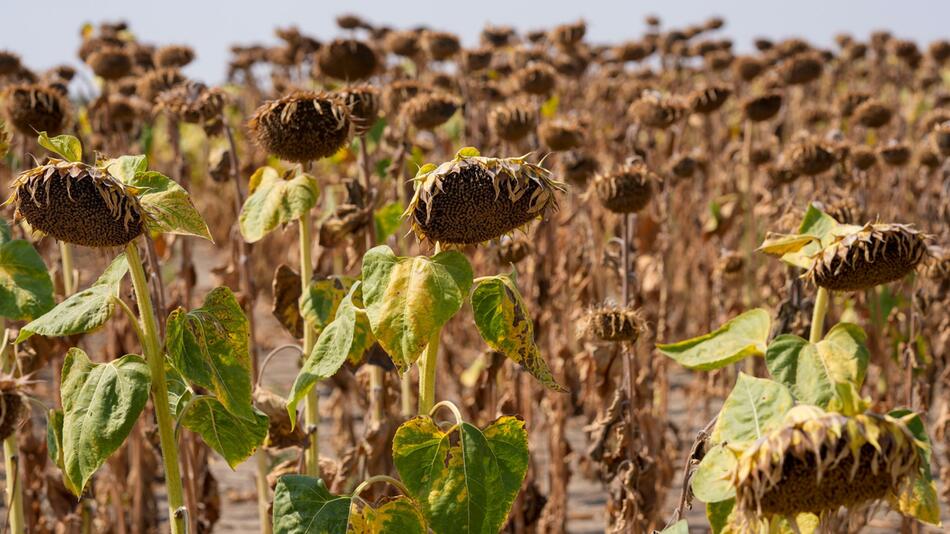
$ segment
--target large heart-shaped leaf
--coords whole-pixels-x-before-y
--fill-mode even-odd
[[[268,431],[268,416],[253,408],[250,418],[237,417],[215,398],[204,396],[192,398],[183,408],[185,411],[181,419],[183,426],[200,435],[205,442],[225,459],[229,465],[233,469],[253,454],[256,449],[263,443]]]
[[[723,501],[735,497],[735,489],[728,477],[737,465],[737,459],[734,453],[721,444],[717,444],[707,451],[691,480],[691,488],[696,497],[703,502],[710,503]]]
[[[476,326],[482,337],[493,350],[500,352],[513,361],[520,364],[533,376],[545,386],[556,391],[567,391],[556,382],[534,339],[533,321],[514,281],[509,276],[499,275],[479,281],[473,290],[471,300]]]
[[[273,507],[273,518],[274,534],[346,534],[348,529],[351,500],[350,496],[339,496],[331,494],[322,479],[301,475],[284,475],[278,479],[275,489]]]
[[[299,174],[288,180],[281,177],[277,170],[271,167],[262,167],[251,177],[252,191],[246,200],[239,217],[240,230],[246,241],[250,243],[256,242],[280,225],[286,224],[298,219],[315,206],[319,195],[319,191],[316,180],[308,174]]]
[[[92,331],[102,326],[112,315],[120,285],[129,268],[125,253],[116,257],[94,284],[87,289],[74,294],[60,303],[51,310],[23,327],[18,335],[17,342],[22,342],[35,334],[53,337],[73,335]]]
[[[133,178],[125,182],[139,191],[137,195],[143,208],[149,216],[146,220],[149,230],[155,232],[196,236],[213,241],[206,223],[195,207],[188,192],[177,183],[161,173],[154,171],[135,172]]]
[[[5,222],[0,221],[0,317],[16,320],[28,320],[41,316],[52,308],[54,304],[52,280],[40,255],[29,242],[22,240],[10,240],[10,232]]]
[[[839,323],[832,328],[820,342],[813,344],[800,337],[788,334],[779,336],[770,344],[766,353],[766,364],[773,378],[788,387],[798,401],[827,408],[829,402],[838,395],[837,384],[851,384],[858,390],[863,382],[870,355],[865,345],[866,335],[859,326],[848,323]]]
[[[221,403],[234,415],[251,420],[255,418],[252,407],[251,365],[249,351],[249,329],[247,320],[240,305],[229,288],[221,286],[208,293],[202,307],[188,312],[179,307],[170,314],[167,321],[166,349],[175,368],[188,380],[204,388],[211,390]]]
[[[712,443],[739,443],[758,439],[765,433],[781,425],[785,414],[794,406],[794,400],[785,386],[772,380],[756,378],[740,372],[735,387],[724,402],[710,437]]]
[[[350,518],[349,532],[353,534],[387,534],[391,533],[410,534],[427,534],[428,531],[425,520],[421,512],[412,500],[401,495],[376,507],[365,506],[359,511],[351,511]]]
[[[292,426],[295,422],[296,406],[320,380],[333,376],[347,359],[358,359],[375,341],[370,330],[366,312],[358,307],[361,305],[361,282],[357,281],[339,305],[335,318],[321,333],[296,378],[289,396],[287,406]]]
[[[689,369],[707,371],[721,368],[750,356],[760,356],[765,354],[770,328],[770,316],[766,310],[760,308],[745,312],[730,320],[713,332],[690,339],[670,344],[657,344],[659,351]]]
[[[419,357],[431,338],[461,307],[472,285],[473,275],[471,266],[462,254],[456,251],[442,252],[432,257],[398,257],[386,246],[378,246],[364,254],[362,272],[364,300],[373,334],[402,372]]]
[[[406,422],[397,430],[393,443],[393,457],[396,468],[412,497],[420,504],[431,529],[437,533],[462,532],[473,534],[495,534],[502,528],[527,470],[528,454],[527,436],[523,421],[515,417],[503,416],[481,431],[473,425],[463,422],[458,425],[458,442],[450,444],[450,433],[443,432],[432,419],[426,416],[418,416]]]
[[[97,469],[126,439],[147,402],[150,389],[150,377],[148,365],[140,356],[127,355],[109,363],[94,364],[81,349],[73,348],[67,352],[62,371],[61,396],[63,408],[62,440],[64,472],[79,495]]]

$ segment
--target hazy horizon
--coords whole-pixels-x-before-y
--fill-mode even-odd
[[[162,2],[98,1],[93,8],[78,2],[51,0],[41,3],[20,1],[6,7],[8,21],[42,21],[36,24],[10,24],[0,35],[0,48],[17,52],[31,69],[42,70],[63,63],[79,65],[76,51],[80,42],[80,26],[85,22],[125,20],[141,41],[158,44],[186,44],[194,48],[198,58],[185,69],[188,76],[211,83],[223,81],[231,43],[277,44],[274,29],[279,26],[296,25],[305,33],[324,41],[342,33],[334,24],[337,14],[355,13],[374,23],[400,28],[424,25],[457,33],[466,45],[475,44],[485,23],[510,25],[522,30],[541,28],[582,18],[588,23],[588,40],[595,42],[615,42],[640,35],[644,30],[643,15],[656,13],[667,27],[698,23],[713,15],[725,17],[727,24],[720,34],[733,39],[737,50],[749,49],[754,36],[777,38],[800,36],[820,46],[832,46],[834,34],[844,31],[863,39],[874,29],[888,29],[901,38],[912,39],[922,44],[950,35],[944,24],[950,15],[950,2],[868,0],[863,2],[829,2],[825,0],[802,0],[794,3],[727,0],[713,3],[700,0],[687,0],[619,5],[616,0],[589,0],[583,3],[559,1],[541,3],[487,0],[471,3],[361,0],[320,5],[315,3],[275,0],[259,4],[166,0]],[[478,13],[465,13],[475,5]]]

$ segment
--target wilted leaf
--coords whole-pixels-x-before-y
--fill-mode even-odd
[[[240,229],[246,241],[252,243],[257,241],[279,226],[295,221],[315,206],[319,193],[316,181],[311,175],[299,174],[286,181],[273,167],[262,167],[250,178],[255,187],[246,200],[239,217]]]
[[[252,407],[250,418],[237,417],[216,399],[206,396],[193,398],[187,406],[187,410],[182,417],[182,425],[200,435],[211,448],[223,456],[233,470],[242,462],[253,454],[257,447],[261,446],[267,435],[268,427],[268,417]]]
[[[334,275],[321,280],[311,280],[308,291],[301,296],[299,303],[299,309],[307,323],[319,334],[329,325],[336,315],[338,307],[344,298],[351,289],[356,281],[354,277]]]
[[[859,326],[847,323],[839,323],[830,330],[822,341],[813,344],[800,337],[788,334],[779,336],[770,344],[766,353],[766,362],[769,372],[774,379],[786,385],[799,402],[827,408],[830,401],[839,395],[835,385],[842,384],[852,384],[857,390],[863,382],[870,354],[865,346],[866,334]]]
[[[792,408],[794,401],[786,387],[779,383],[771,380],[756,378],[740,372],[736,385],[724,403],[710,437],[712,443],[736,443],[750,441],[760,438],[763,434],[781,424],[786,413]]]
[[[203,306],[188,312],[179,307],[170,314],[167,321],[166,348],[173,366],[188,380],[213,392],[217,398],[232,414],[245,419],[254,419],[255,415],[252,410],[248,323],[243,311],[230,289],[224,286],[213,289],[206,297]]]
[[[533,376],[545,386],[556,391],[567,390],[556,382],[534,339],[533,321],[514,282],[509,276],[499,275],[481,281],[476,285],[471,298],[476,326],[481,336],[493,350],[500,352],[513,361],[520,364]]]
[[[353,358],[355,353],[361,355],[375,342],[369,330],[365,311],[359,308],[362,282],[357,281],[340,304],[335,318],[320,335],[295,380],[287,404],[287,409],[293,423],[295,419],[296,407],[300,400],[304,398],[316,383],[323,379],[333,376],[348,358]],[[364,324],[363,328],[358,327],[360,322]]]
[[[364,506],[361,511],[353,511],[350,516],[350,534],[387,534],[391,533],[408,534],[427,534],[428,530],[426,524],[425,519],[413,501],[406,497],[399,496],[382,504],[375,508]]]
[[[188,192],[177,183],[161,173],[154,171],[136,172],[132,179],[125,182],[139,190],[138,197],[143,208],[149,216],[145,219],[149,230],[162,233],[196,236],[213,241],[206,223],[195,207]]]
[[[272,313],[284,328],[293,336],[299,339],[303,337],[303,322],[300,312],[300,298],[302,294],[302,288],[300,274],[286,265],[282,264],[276,269],[272,285],[273,297]]]
[[[368,250],[363,259],[363,298],[373,333],[382,347],[391,357],[402,372],[419,357],[433,335],[460,309],[471,287],[473,276],[471,266],[462,254],[456,251],[442,252],[432,257],[398,257],[385,245]]]
[[[833,232],[838,228],[839,223],[810,203],[798,231],[799,236],[807,236],[809,242],[794,250],[789,251],[781,256],[783,262],[805,269],[809,269],[813,262],[812,257],[819,251],[830,244],[834,238]]]
[[[274,534],[347,534],[351,501],[350,496],[339,496],[331,494],[322,480],[302,475],[284,475],[278,479],[275,489],[273,507],[273,516]]]
[[[690,339],[671,344],[656,344],[659,351],[689,369],[704,371],[718,369],[747,357],[764,355],[770,330],[770,317],[766,310],[760,308],[745,312],[727,322],[714,332]]]
[[[40,255],[29,242],[22,240],[10,240],[10,232],[5,222],[0,222],[0,317],[16,320],[29,320],[40,316],[49,311],[54,305],[52,280]]]
[[[726,448],[721,444],[717,444],[707,451],[696,471],[692,478],[691,485],[693,492],[698,499],[707,503],[713,503],[735,498],[735,489],[728,477],[737,464],[737,459],[734,453]]]
[[[103,325],[111,316],[115,307],[115,300],[122,280],[130,268],[124,253],[116,257],[92,286],[69,297],[48,312],[28,324],[21,329],[17,339],[18,344],[35,334],[54,337],[71,335],[93,331]]]
[[[48,136],[47,132],[44,131],[39,133],[38,143],[45,148],[57,154],[67,161],[74,162],[80,162],[82,159],[82,147],[80,142],[76,137],[69,135],[59,135],[52,138]]]
[[[441,431],[430,417],[418,416],[406,422],[398,429],[393,442],[393,457],[396,468],[412,497],[420,504],[431,529],[436,532],[466,532],[472,534],[496,534],[503,526],[526,473],[528,458],[527,434],[522,420],[505,415],[481,431],[472,425],[464,422],[456,427],[459,433],[457,445],[450,445],[450,434]]]
[[[150,389],[150,378],[148,365],[140,356],[128,355],[110,362],[99,364],[92,363],[83,351],[77,348],[73,348],[68,351],[63,365],[61,391],[63,410],[63,427],[62,436],[64,473],[80,494],[94,473],[110,455],[120,447],[130,432],[147,402]]]

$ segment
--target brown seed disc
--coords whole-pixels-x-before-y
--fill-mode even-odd
[[[349,108],[351,119],[354,125],[354,132],[356,136],[363,136],[376,122],[379,114],[380,100],[379,90],[374,87],[367,85],[361,85],[344,89],[340,94],[343,101]]]
[[[550,94],[554,89],[557,83],[557,72],[552,66],[546,63],[532,63],[516,73],[516,82],[521,90],[528,94],[544,96]]]
[[[856,107],[854,111],[854,117],[857,122],[866,127],[871,128],[879,128],[884,126],[889,123],[893,115],[891,108],[874,99],[868,99]]]
[[[366,79],[373,75],[379,66],[379,59],[374,51],[366,43],[352,39],[337,39],[321,47],[317,55],[317,62],[323,74],[340,80],[353,81]]]
[[[116,46],[107,46],[92,52],[87,59],[87,63],[96,75],[106,80],[116,80],[125,76],[131,72],[133,65],[132,59],[129,55],[123,48]]]
[[[789,153],[789,160],[791,164],[791,169],[799,174],[809,176],[814,176],[822,173],[828,170],[835,162],[835,158],[831,151],[817,142],[810,140],[805,140],[793,146]]]
[[[707,114],[711,113],[719,109],[726,101],[732,92],[730,88],[721,85],[717,85],[694,91],[689,97],[689,103],[690,107],[694,113]]]
[[[31,226],[60,241],[90,247],[117,247],[126,245],[144,232],[144,213],[136,197],[120,182],[101,169],[79,163],[59,162],[35,168],[22,174],[17,180],[14,200],[18,216],[25,218]]]
[[[869,224],[859,231],[843,237],[820,252],[807,276],[820,287],[836,291],[859,291],[904,278],[917,266],[926,255],[926,246],[922,235],[906,226],[894,224]]]
[[[4,92],[5,112],[11,124],[21,133],[30,137],[35,136],[37,132],[45,131],[51,136],[61,133],[67,127],[70,117],[70,108],[66,99],[57,91],[42,85],[19,84],[9,86]]]
[[[150,71],[137,80],[137,92],[140,97],[149,102],[154,103],[160,94],[185,82],[186,78],[176,69],[166,68]]]
[[[516,142],[526,137],[536,129],[537,123],[537,115],[533,109],[525,103],[517,102],[511,102],[495,108],[489,115],[489,123],[493,131],[498,138],[509,142]]]
[[[615,213],[634,213],[646,207],[653,195],[654,183],[658,181],[656,175],[649,171],[644,164],[638,162],[631,165],[627,165],[615,172],[600,175],[595,178],[594,185],[597,196],[606,209]]]
[[[189,64],[194,60],[195,56],[193,49],[187,46],[179,45],[170,45],[158,48],[154,53],[153,57],[153,61],[156,67],[161,68],[182,68]]]
[[[403,111],[415,128],[430,130],[443,124],[450,119],[461,106],[461,99],[444,92],[431,92],[433,93],[420,94],[407,101],[403,107]]]
[[[776,115],[781,108],[783,99],[780,93],[768,93],[763,95],[748,98],[742,102],[742,107],[746,117],[753,122],[760,122],[770,119]]]
[[[628,114],[641,124],[647,127],[662,129],[668,128],[685,117],[688,110],[687,105],[678,99],[671,97],[662,97],[648,94],[644,94],[637,100],[631,104],[628,110]]]
[[[423,44],[430,58],[435,61],[443,61],[449,59],[458,53],[461,48],[459,38],[453,34],[445,32],[436,32],[428,31],[423,34]]]
[[[333,155],[349,141],[352,129],[348,108],[338,97],[325,93],[297,92],[280,99],[268,102],[259,107],[248,124],[257,143],[268,152],[288,161],[299,162],[307,162]]]
[[[541,139],[551,150],[558,151],[563,151],[577,148],[582,145],[584,137],[583,130],[579,124],[575,121],[559,119],[555,119],[541,124],[539,128],[539,132]]]
[[[21,61],[19,56],[12,52],[5,50],[0,50],[0,76],[5,76],[16,73],[21,67]]]
[[[894,144],[885,146],[879,148],[878,153],[882,161],[887,165],[894,167],[901,167],[905,165],[910,161],[911,155],[911,149],[905,144]]]
[[[643,328],[643,320],[638,310],[612,307],[604,307],[591,310],[587,317],[587,334],[593,336],[602,341],[613,342],[636,342]]]
[[[14,390],[0,392],[0,441],[4,440],[14,433],[26,414],[26,405],[21,394]]]

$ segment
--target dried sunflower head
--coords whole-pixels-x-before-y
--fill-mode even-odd
[[[22,421],[29,415],[29,407],[21,390],[28,381],[23,378],[17,378],[9,374],[2,374],[0,378],[0,440],[4,440],[13,434]]]
[[[905,144],[893,142],[879,148],[878,153],[881,159],[886,165],[894,167],[901,167],[907,164],[910,160],[912,154],[909,146]]]
[[[575,187],[584,188],[600,167],[598,160],[588,152],[583,150],[571,150],[563,154],[561,161],[565,180]]]
[[[800,513],[820,514],[837,511],[841,507],[855,508],[900,495],[912,485],[920,474],[921,462],[930,446],[918,440],[907,426],[907,419],[869,413],[849,417],[835,413],[826,413],[815,407],[802,405],[792,409],[787,415],[783,426],[768,433],[740,453],[736,467],[730,475],[736,490],[737,525],[751,530],[774,517],[793,517]]]
[[[6,50],[0,50],[0,76],[5,76],[17,72],[21,67],[21,61],[19,56],[13,52]]]
[[[417,95],[405,102],[402,111],[413,125],[419,129],[433,129],[448,121],[462,105],[461,99],[444,91],[435,91]]]
[[[51,134],[62,132],[68,125],[70,121],[70,106],[61,93],[47,86],[30,84],[19,84],[8,86],[5,90],[3,96],[5,107],[5,113],[11,124],[22,134],[31,136],[40,131],[45,131]]]
[[[686,103],[675,97],[663,96],[651,92],[644,94],[637,100],[631,104],[628,110],[628,114],[641,124],[647,127],[662,129],[668,128],[685,117],[688,110]]]
[[[354,126],[354,132],[356,136],[363,136],[376,122],[379,114],[380,102],[380,95],[378,89],[366,84],[352,87],[348,87],[340,92],[340,96],[349,109],[352,122]]]
[[[415,179],[415,193],[404,216],[410,216],[412,229],[420,239],[447,244],[463,245],[480,243],[501,237],[544,215],[548,209],[557,209],[556,193],[565,191],[565,187],[550,177],[549,171],[522,158],[492,158],[479,156],[476,150],[468,148],[459,151],[455,158],[438,166],[430,164],[423,167]]]
[[[515,142],[521,140],[534,131],[537,125],[537,114],[533,107],[525,102],[510,102],[494,108],[489,115],[489,123],[493,131],[498,138],[509,142]]]
[[[88,57],[86,61],[96,75],[106,80],[116,80],[125,76],[131,72],[133,66],[133,62],[131,57],[123,47],[115,46],[105,46],[92,52]]]
[[[503,236],[500,241],[496,251],[497,262],[503,266],[505,266],[518,263],[528,256],[532,252],[532,247],[530,242],[524,238],[512,236]]]
[[[869,98],[856,107],[853,114],[856,121],[863,126],[870,128],[879,128],[884,126],[889,123],[893,115],[891,108],[876,99]]]
[[[950,156],[950,121],[937,124],[933,127],[933,143],[936,149],[942,156],[946,157]]]
[[[419,36],[417,32],[406,30],[404,31],[396,31],[390,32],[384,37],[383,42],[385,49],[389,52],[398,56],[409,58],[416,58],[421,52],[421,47],[419,41]]]
[[[431,59],[437,61],[443,61],[449,59],[458,53],[461,48],[460,42],[457,36],[451,33],[445,32],[427,31],[423,33],[422,40],[423,46]]]
[[[161,68],[181,68],[186,66],[194,60],[195,54],[192,48],[184,45],[170,45],[161,47],[154,51],[153,56],[153,61],[156,67]]]
[[[164,68],[153,70],[148,72],[137,81],[137,93],[140,97],[149,102],[154,103],[160,94],[186,82],[186,78],[177,69],[169,68]]]
[[[877,154],[872,148],[862,145],[860,146],[852,147],[849,153],[848,158],[852,165],[856,168],[863,171],[872,168],[877,162]]]
[[[786,85],[803,85],[818,79],[821,75],[824,62],[822,58],[818,54],[810,53],[801,53],[791,57],[783,62],[779,67],[777,72]]]
[[[640,311],[636,309],[606,305],[589,310],[585,319],[585,327],[584,331],[587,336],[595,338],[601,341],[612,342],[624,342],[635,343],[645,327],[645,323]]]
[[[461,66],[466,73],[471,73],[487,69],[491,63],[493,55],[493,50],[489,48],[480,48],[476,49],[467,49],[462,51],[461,60]]]
[[[102,134],[110,134],[115,133],[130,134],[134,132],[138,126],[142,124],[142,120],[148,113],[147,106],[138,99],[121,94],[111,94],[99,97],[91,103],[88,109],[89,121],[94,132]]]
[[[557,72],[550,64],[542,62],[533,62],[522,69],[515,74],[515,81],[518,87],[524,92],[528,94],[545,96],[551,93],[557,85]]]
[[[337,39],[321,47],[317,54],[317,62],[320,68],[320,72],[330,77],[347,81],[354,81],[366,79],[373,75],[380,65],[379,59],[375,51],[368,45],[361,41],[353,39]]]
[[[806,138],[794,144],[787,153],[787,158],[793,171],[800,175],[813,176],[820,174],[828,170],[835,162],[835,158],[832,152],[822,143],[814,139]]]
[[[203,123],[220,117],[225,101],[225,94],[218,88],[209,88],[203,84],[196,82],[188,81],[160,94],[157,100],[158,108],[165,110],[184,122],[189,123]]]
[[[382,101],[385,112],[390,115],[394,115],[398,113],[406,102],[417,95],[430,92],[434,89],[427,84],[414,80],[397,80],[388,84],[384,89]]]
[[[782,105],[783,99],[780,93],[774,92],[746,98],[742,103],[742,108],[745,114],[746,118],[754,122],[761,122],[772,118],[778,113]]]
[[[8,201],[16,207],[15,217],[25,219],[31,227],[64,242],[91,247],[111,247],[124,246],[144,232],[146,216],[133,190],[111,175],[103,168],[90,166],[82,163],[51,159],[49,163],[24,172],[13,182],[14,192]]]
[[[641,159],[637,159],[613,172],[599,175],[594,179],[594,187],[598,198],[607,209],[615,213],[634,213],[646,207],[652,197],[655,183],[659,181],[659,177],[648,169],[645,163]]]
[[[564,119],[554,119],[542,123],[539,128],[539,132],[541,139],[546,146],[555,151],[562,151],[574,149],[582,145],[584,138],[584,131],[581,125],[576,120]]]
[[[694,91],[689,96],[689,106],[694,113],[707,114],[711,113],[719,109],[725,102],[732,93],[731,89],[724,85],[713,85]]]
[[[259,145],[270,153],[288,161],[305,162],[327,157],[335,153],[349,141],[352,130],[352,125],[349,110],[342,100],[332,94],[299,91],[277,100],[267,102],[258,108],[248,124],[253,136]]]
[[[844,227],[845,231],[836,236],[834,241],[818,253],[806,277],[820,287],[836,291],[858,291],[901,279],[911,272],[928,253],[923,234],[906,225],[898,224],[868,223],[862,227],[858,226]]]

